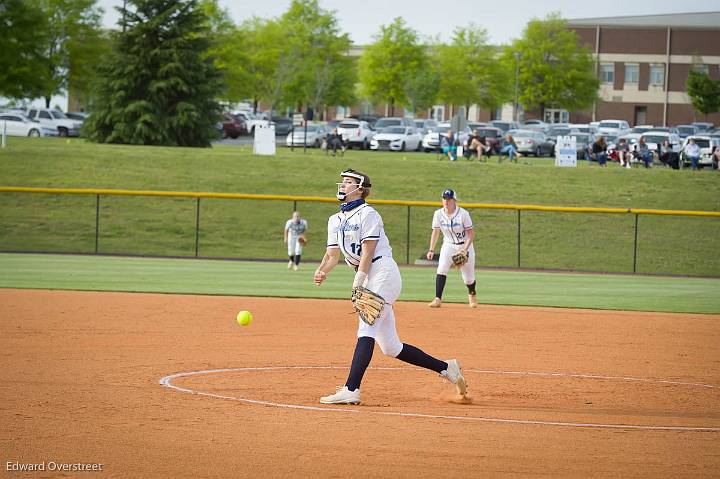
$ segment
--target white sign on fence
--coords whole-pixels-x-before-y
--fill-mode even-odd
[[[577,167],[577,142],[576,137],[562,136],[557,136],[555,166],[566,167]]]
[[[257,125],[254,129],[253,153],[257,155],[265,155],[274,156],[276,152],[275,125],[271,125],[267,126]]]

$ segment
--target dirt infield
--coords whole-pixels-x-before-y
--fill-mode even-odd
[[[0,329],[2,364],[0,375],[0,477],[78,477],[77,463],[100,465],[102,472],[83,472],[81,476],[150,477],[473,477],[518,476],[576,477],[718,477],[720,465],[720,316],[616,312],[543,308],[449,305],[435,311],[418,302],[395,305],[401,339],[442,358],[461,358],[472,395],[472,405],[452,402],[452,387],[433,374],[383,356],[378,348],[363,384],[363,406],[323,407],[316,400],[344,382],[354,345],[355,321],[347,301],[22,290],[0,290]],[[256,318],[250,327],[238,327],[233,317],[241,309],[251,310]],[[20,472],[31,465],[45,468],[44,472]],[[62,463],[70,472],[54,471]]]

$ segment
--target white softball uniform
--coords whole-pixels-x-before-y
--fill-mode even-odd
[[[469,213],[463,208],[457,206],[452,215],[448,215],[442,207],[435,211],[432,224],[433,229],[439,228],[443,236],[443,242],[440,253],[439,262],[437,270],[437,274],[446,275],[452,266],[452,256],[459,251],[465,246],[467,235],[467,230],[473,228],[472,220]],[[468,261],[460,268],[461,274],[465,284],[469,285],[475,282],[475,257],[474,244],[468,246]]]
[[[374,256],[364,286],[384,298],[386,302],[377,321],[372,326],[359,319],[357,337],[370,337],[375,339],[384,354],[395,357],[402,351],[403,346],[396,329],[393,304],[399,296],[402,288],[402,280],[398,266],[392,256],[392,249],[385,234],[382,218],[374,208],[367,204],[363,204],[346,213],[341,211],[331,216],[328,222],[328,249],[339,248],[349,266],[355,269],[359,266],[363,242],[369,240],[377,240]]]
[[[297,224],[291,219],[286,222],[285,229],[288,233],[288,241],[287,243],[289,256],[300,255],[302,254],[302,246],[298,240],[299,236],[303,234],[307,229],[307,223],[305,219],[301,219]]]

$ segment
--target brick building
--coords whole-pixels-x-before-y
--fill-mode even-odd
[[[694,13],[581,19],[570,20],[567,27],[578,33],[582,43],[590,47],[598,60],[596,67],[601,83],[598,100],[590,112],[570,112],[569,120],[573,122],[584,122],[603,119],[623,119],[632,124],[675,125],[707,120],[720,126],[720,112],[705,116],[694,111],[686,91],[685,83],[691,69],[707,72],[712,79],[720,79],[720,12]]]

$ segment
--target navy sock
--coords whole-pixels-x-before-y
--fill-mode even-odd
[[[301,255],[296,255],[295,257],[295,261],[294,261],[296,265],[300,265]]]
[[[440,298],[442,298],[442,296],[446,282],[447,276],[438,274],[436,276],[436,288],[435,297]]]
[[[345,384],[349,391],[353,391],[359,388],[365,372],[371,360],[373,353],[375,341],[374,338],[368,337],[360,337],[357,341],[348,378]]]
[[[289,255],[289,259],[291,262],[295,262],[294,261],[295,256],[293,255]]]
[[[395,358],[413,365],[432,370],[438,373],[445,371],[448,367],[447,363],[439,360],[431,356],[414,346],[403,343],[403,347],[400,353]]]
[[[472,295],[476,295],[476,282],[475,280],[472,284],[466,285],[470,294]]]

